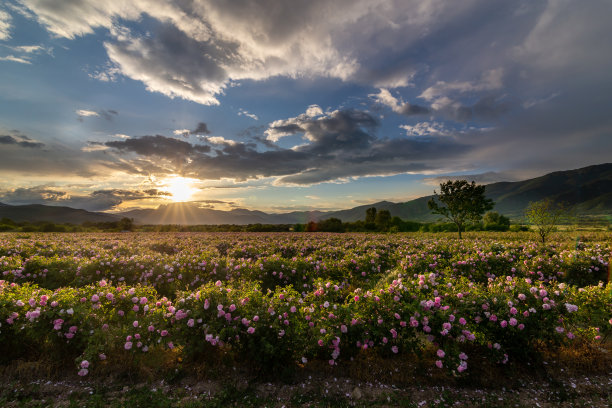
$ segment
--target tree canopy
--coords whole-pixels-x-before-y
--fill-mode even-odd
[[[561,222],[565,218],[569,216],[569,211],[564,205],[557,203],[548,198],[534,202],[530,202],[525,211],[525,216],[528,222],[534,226],[540,237],[542,244],[545,244],[548,237],[555,229],[557,224]]]
[[[439,194],[434,190],[435,197],[428,202],[429,209],[435,214],[440,214],[457,226],[459,238],[467,222],[476,222],[480,220],[485,212],[493,208],[494,204],[492,200],[485,197],[485,185],[476,185],[474,181],[470,183],[465,180],[460,180],[452,181],[450,180],[440,184],[440,192]]]

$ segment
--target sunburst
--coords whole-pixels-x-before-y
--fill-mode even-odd
[[[175,202],[184,202],[189,201],[198,190],[194,185],[195,180],[178,176],[167,178],[164,183],[164,189],[170,193],[171,195],[170,199]]]

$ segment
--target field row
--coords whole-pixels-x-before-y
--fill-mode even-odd
[[[284,370],[321,359],[333,366],[362,352],[383,356],[418,354],[440,369],[457,375],[469,369],[472,354],[491,364],[536,360],[542,351],[556,349],[574,341],[602,343],[612,330],[610,289],[603,283],[588,285],[607,273],[610,241],[563,242],[544,247],[532,242],[492,240],[417,239],[396,235],[300,235],[280,234],[114,235],[92,234],[66,236],[22,238],[6,234],[0,247],[4,275],[0,285],[0,357],[5,363],[20,358],[35,358],[39,355],[73,356],[81,376],[111,361],[147,359],[155,352],[170,350],[187,359],[200,359],[222,354],[243,361],[251,361],[260,370]]]
[[[0,270],[4,281],[20,283],[31,282],[44,288],[79,287],[95,283],[103,279],[125,285],[144,285],[154,287],[158,293],[173,299],[177,290],[195,289],[203,284],[220,280],[224,282],[257,281],[264,290],[291,285],[299,292],[309,292],[317,279],[331,280],[343,287],[360,287],[366,289],[374,286],[390,272],[401,273],[405,276],[434,273],[448,277],[464,277],[481,284],[501,276],[523,277],[542,282],[556,281],[579,286],[594,285],[607,280],[612,247],[609,239],[559,242],[542,247],[534,241],[499,239],[503,234],[487,236],[492,238],[459,241],[453,238],[412,238],[406,235],[324,234],[257,234],[239,233],[217,234],[172,234],[112,234],[36,235],[26,238],[6,234],[0,237]]]

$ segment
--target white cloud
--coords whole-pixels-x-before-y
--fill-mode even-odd
[[[427,136],[434,135],[447,136],[451,134],[451,131],[445,127],[443,123],[437,122],[420,122],[415,125],[400,125],[399,127],[406,130],[406,136]]]
[[[103,145],[90,145],[83,147],[81,150],[84,152],[90,152],[108,150],[109,148],[110,147]]]
[[[367,95],[371,98],[377,103],[388,107],[392,109],[396,113],[408,116],[429,113],[429,108],[421,106],[412,104],[405,102],[400,98],[399,99],[393,96],[388,89],[381,88],[378,94],[373,94]]]
[[[0,10],[0,40],[7,40],[11,38],[11,34],[10,34],[12,26],[11,24],[12,20],[12,18],[10,14],[2,10]]]
[[[45,48],[39,45],[29,45],[27,46],[19,46],[9,47],[14,50],[25,53],[35,53],[47,50]]]
[[[9,56],[1,57],[0,56],[0,61],[8,61],[20,63],[25,64],[31,64],[31,60],[30,62],[27,58],[17,57],[13,55],[7,55]]]
[[[189,137],[190,133],[190,130],[188,129],[177,129],[173,131],[173,133],[174,135],[179,136]]]
[[[401,106],[403,102],[393,96],[388,89],[381,88],[378,94],[371,94],[367,96],[374,99],[374,101],[380,104],[387,106],[397,113],[401,113]]]
[[[202,138],[213,144],[217,144],[219,145],[224,144],[233,146],[237,144],[235,141],[227,139],[221,136],[207,136]]]
[[[448,94],[455,93],[459,94],[468,92],[487,91],[500,89],[503,85],[503,81],[502,81],[504,72],[502,68],[497,68],[483,72],[481,78],[478,80],[473,82],[467,81],[455,81],[451,82],[439,81],[434,85],[428,88],[418,96],[428,101],[440,101],[442,98],[447,97]]]
[[[128,135],[122,134],[116,133],[118,134],[114,134],[113,136],[119,138],[124,139],[128,139],[131,137]]]
[[[76,110],[75,112],[78,116],[83,117],[98,117],[101,115],[97,112],[88,110]]]
[[[305,112],[308,117],[314,117],[318,116],[323,115],[323,112],[319,105],[313,104],[314,105],[310,105]]]
[[[258,116],[243,109],[240,109],[238,113],[238,115],[248,117],[254,120],[259,120]]]
[[[101,28],[108,29],[111,39],[104,44],[112,64],[89,75],[106,82],[114,80],[118,73],[144,83],[148,90],[209,105],[218,104],[218,96],[232,83],[243,80],[264,80],[273,76],[298,77],[327,77],[352,80],[370,85],[396,87],[409,85],[417,69],[409,63],[396,64],[393,69],[379,64],[381,54],[401,52],[435,27],[434,22],[442,25],[474,6],[469,1],[444,4],[437,0],[339,0],[332,2],[324,0],[296,0],[289,2],[270,0],[254,1],[250,0],[191,2],[152,0],[109,0],[102,2],[95,0],[32,0],[27,2],[25,14],[30,13],[55,36],[71,39],[90,34]],[[122,22],[138,21],[143,15],[158,21],[155,29],[144,35],[131,33]]]

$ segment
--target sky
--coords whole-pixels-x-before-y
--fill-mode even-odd
[[[6,0],[0,3],[0,202],[15,205],[36,203],[115,212],[187,200],[215,209],[247,208],[270,212],[343,209],[384,200],[400,202],[431,194],[441,181],[463,178],[481,183],[521,180],[550,172],[612,162],[612,3],[608,0],[452,0],[232,0],[70,0]]]

